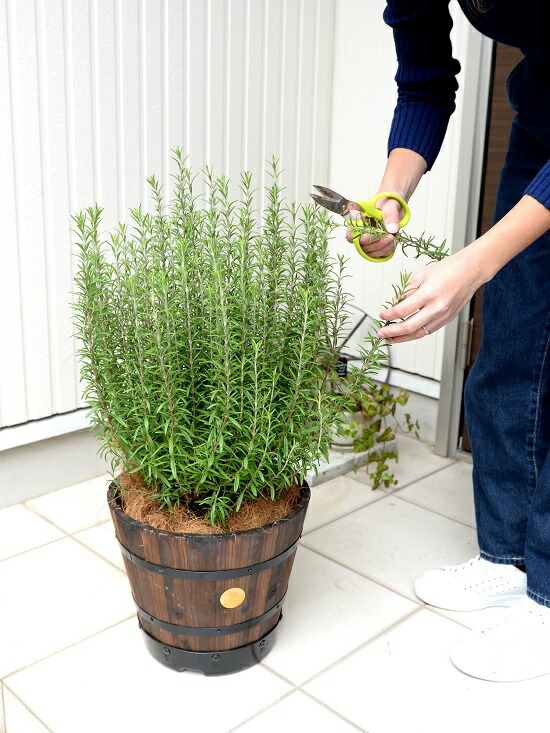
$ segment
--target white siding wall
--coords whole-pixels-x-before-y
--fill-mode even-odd
[[[236,178],[243,168],[251,169],[261,185],[265,160],[275,154],[283,161],[288,195],[306,197],[312,179],[326,180],[328,167],[333,11],[332,0],[46,0],[0,0],[0,200],[2,208],[0,259],[0,427],[73,410],[81,405],[69,304],[75,262],[70,232],[70,215],[97,200],[105,209],[106,227],[126,215],[127,207],[147,202],[146,176],[154,173],[166,185],[169,181],[170,148],[181,145],[198,171],[205,164]]]
[[[146,176],[152,173],[169,185],[170,149],[180,144],[197,170],[207,163],[235,178],[244,167],[253,171],[261,185],[265,160],[275,154],[281,158],[288,196],[306,200],[312,183],[324,183],[353,197],[363,198],[376,190],[383,169],[387,134],[395,97],[393,78],[395,65],[391,34],[382,21],[383,0],[53,0],[0,0],[0,199],[2,210],[0,237],[0,428],[70,411],[82,406],[72,331],[70,303],[75,260],[70,230],[70,215],[97,200],[105,209],[105,227],[126,216],[127,207],[147,202]],[[464,213],[454,210],[459,156],[470,156],[470,143],[461,146],[461,130],[467,123],[461,102],[437,167],[413,200],[412,231],[424,229],[442,238]],[[360,303],[375,315],[403,263],[397,256],[386,268],[354,260],[353,278],[347,282]],[[441,335],[394,351],[395,366],[438,379],[441,362]],[[456,51],[467,68],[475,66],[478,38],[461,19],[456,30]]]

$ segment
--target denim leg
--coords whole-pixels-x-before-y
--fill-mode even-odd
[[[472,449],[474,497],[480,552],[485,559],[494,562],[527,566],[528,581],[533,580],[533,592],[550,599],[550,491],[548,459],[548,447],[550,440],[550,395],[548,374],[550,359],[548,351],[550,299],[550,237],[548,233],[511,261],[485,286],[482,312],[482,341],[476,360],[465,384],[465,416]],[[506,163],[502,172],[495,215],[497,221],[518,202],[525,187],[543,164],[548,151],[514,123]]]
[[[534,411],[538,418],[535,427],[533,460],[537,468],[535,489],[529,511],[525,549],[525,563],[527,570],[527,594],[534,600],[550,608],[550,418],[550,318],[549,316],[546,331],[546,345],[540,359],[541,366],[539,387],[534,396],[535,400]]]

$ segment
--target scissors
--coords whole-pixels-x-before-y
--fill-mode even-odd
[[[376,202],[382,198],[392,198],[398,201],[404,211],[404,215],[398,225],[403,228],[410,220],[410,210],[403,198],[396,194],[384,192],[379,193],[367,200],[357,202],[351,201],[332,190],[323,186],[313,185],[319,194],[310,194],[311,198],[318,204],[335,213],[339,214],[348,222],[356,219],[351,215],[351,211],[358,211],[370,218],[382,221],[382,211],[376,207]],[[376,258],[370,256],[364,252],[359,243],[360,233],[352,240],[360,255],[369,261],[379,263],[385,262],[393,257],[394,252],[384,257]]]

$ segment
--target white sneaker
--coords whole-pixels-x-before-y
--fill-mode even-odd
[[[482,630],[468,632],[467,636],[455,643],[450,655],[452,661],[458,669],[471,676],[490,681],[513,682],[527,680],[550,673],[550,609],[539,604],[526,596],[520,602],[517,607],[506,612],[496,624]]]
[[[416,579],[414,588],[417,596],[430,605],[449,610],[460,611],[469,611],[482,609],[493,606],[512,606],[517,604],[526,592],[526,574],[512,565],[491,563],[478,555],[466,563],[429,570],[424,572]]]

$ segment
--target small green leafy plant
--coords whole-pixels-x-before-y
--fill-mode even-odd
[[[368,451],[367,460],[367,472],[373,483],[373,489],[377,489],[382,484],[387,488],[398,483],[390,468],[389,461],[393,460],[398,461],[398,449],[387,450],[385,445],[394,440],[397,430],[406,433],[414,432],[418,438],[419,421],[413,421],[409,413],[404,413],[405,423],[401,424],[396,415],[397,406],[406,406],[410,396],[406,389],[400,388],[395,395],[387,384],[383,383],[365,384],[363,390],[359,392],[355,401],[348,406],[351,413],[361,413],[364,425],[361,430],[356,418],[342,428],[344,435],[354,438],[353,447],[356,452]],[[374,463],[374,470],[369,469]]]

